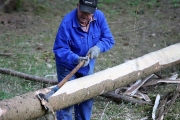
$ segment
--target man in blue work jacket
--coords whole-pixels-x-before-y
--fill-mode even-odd
[[[85,60],[85,64],[78,70],[76,74],[72,76],[71,80],[77,79],[77,78],[93,74],[95,63],[95,59],[98,57],[99,53],[105,52],[112,48],[115,42],[111,32],[104,15],[101,11],[97,9],[97,4],[98,0],[80,0],[77,4],[77,8],[69,13],[63,18],[58,30],[54,44],[53,51],[55,55],[56,61],[56,67],[57,71],[58,81],[59,82],[71,72],[77,65],[79,63],[83,60]],[[75,120],[90,120],[92,111],[93,99],[89,99],[79,104],[75,105],[74,104]],[[72,120],[72,113],[73,105],[64,109],[57,111],[57,120]],[[90,53],[90,58],[86,56]]]

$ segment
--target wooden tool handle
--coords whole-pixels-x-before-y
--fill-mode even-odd
[[[84,65],[85,61],[86,60],[82,60],[69,74],[59,83],[57,84],[58,88],[61,88],[73,75]],[[90,54],[88,56],[90,59]]]

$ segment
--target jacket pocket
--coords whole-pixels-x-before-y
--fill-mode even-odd
[[[71,40],[71,45],[73,46],[77,46],[83,44],[85,44],[85,38],[83,37],[79,37],[81,38],[77,38],[73,40]]]
[[[97,32],[92,34],[93,47],[98,41],[99,43],[101,36],[101,35],[99,31]]]
[[[101,36],[100,32],[95,32],[97,33],[93,33],[92,37],[93,39],[100,38],[100,34]]]
[[[101,33],[99,31],[97,32],[92,34],[92,36],[93,40],[99,41],[100,37],[101,37]]]

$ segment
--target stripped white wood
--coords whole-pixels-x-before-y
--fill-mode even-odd
[[[172,80],[176,80],[178,78],[178,74],[175,74],[173,75],[168,79]]]
[[[156,119],[156,113],[159,103],[160,99],[160,95],[158,94],[156,97],[154,107],[153,105],[152,118],[154,120]]]

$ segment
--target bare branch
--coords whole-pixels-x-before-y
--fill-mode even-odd
[[[102,120],[104,113],[109,103],[110,102],[108,102],[105,107],[101,116],[101,119],[99,120]]]
[[[131,97],[123,94],[122,93],[120,94],[116,94],[112,92],[110,92],[108,93],[100,95],[107,98],[110,98],[116,101],[121,101],[122,100],[134,103],[135,104],[143,105],[142,104],[152,105],[151,102],[149,102],[137,99]]]
[[[180,89],[180,84],[178,84],[176,91],[173,93],[172,98],[170,101],[169,105],[167,107],[160,115],[161,116],[158,116],[157,120],[161,120],[162,117],[164,117],[164,115],[168,113],[169,110],[172,106],[176,99],[179,95]],[[168,96],[166,97],[169,97],[169,93]]]
[[[39,82],[51,84],[57,84],[57,80],[51,79],[47,79],[42,77],[30,75],[23,73],[11,70],[10,69],[0,68],[0,73],[9,75],[14,76],[25,79],[34,81]]]
[[[11,56],[13,54],[11,53],[0,53],[0,56]]]
[[[146,83],[141,87],[144,87],[157,84],[159,83],[163,83],[161,82],[166,83],[180,83],[180,79],[173,80],[167,79],[159,79],[157,80],[158,79],[150,81]]]

